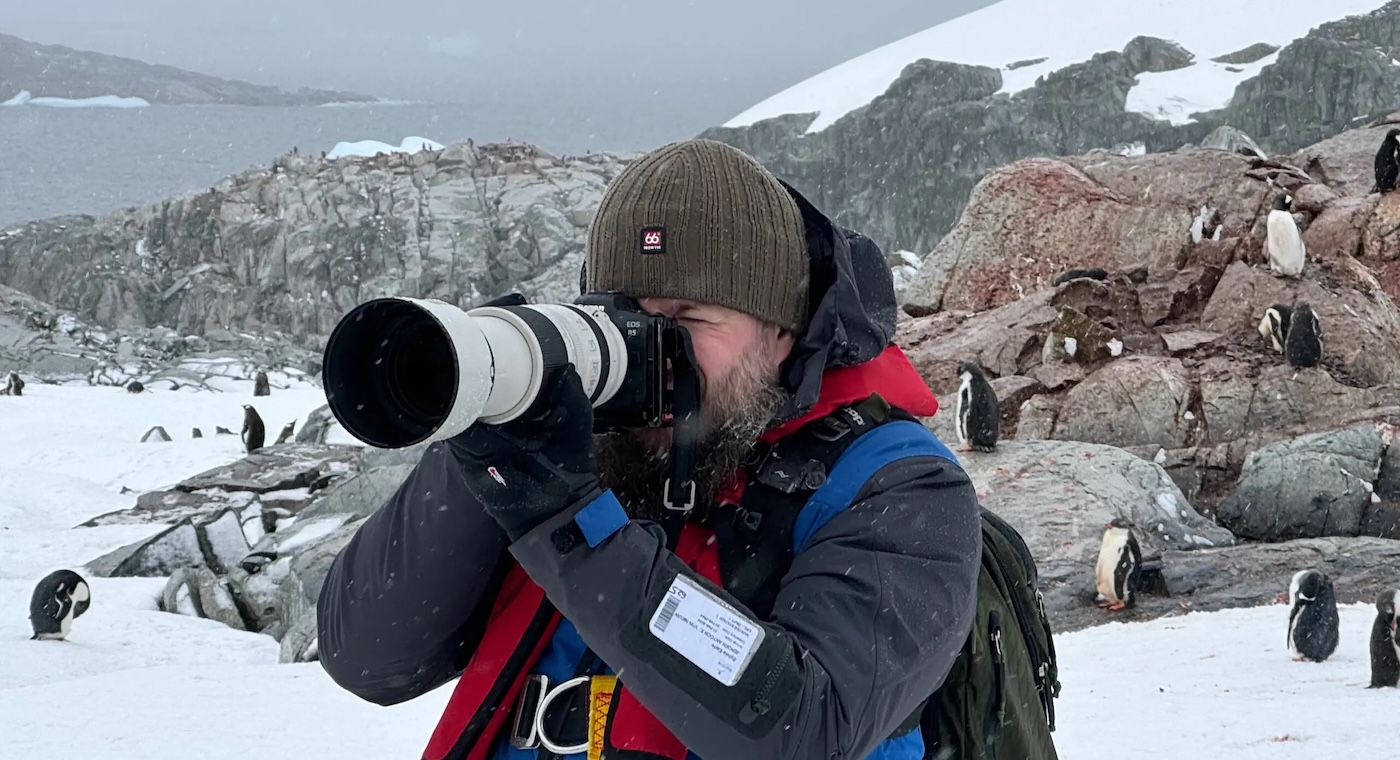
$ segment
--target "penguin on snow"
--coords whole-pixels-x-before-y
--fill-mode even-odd
[[[244,403],[243,407],[245,414],[240,437],[245,446],[246,453],[252,453],[263,447],[265,440],[265,424],[253,406]]]
[[[1400,177],[1400,129],[1392,129],[1387,132],[1378,149],[1374,159],[1374,171],[1375,183],[1370,193],[1388,193],[1395,189],[1397,182]]]
[[[1121,518],[1114,518],[1105,528],[1096,566],[1096,588],[1100,597],[1099,606],[1114,611],[1135,607],[1137,592],[1144,589],[1143,574],[1143,560],[1140,545],[1128,522]]]
[[[1266,310],[1258,326],[1259,333],[1266,340],[1271,341],[1274,350],[1280,353],[1284,353],[1285,340],[1292,311],[1290,307],[1284,304],[1274,304]]]
[[[1400,687],[1400,590],[1388,590],[1380,593],[1376,600],[1377,616],[1373,624],[1370,640],[1371,681],[1369,688]]]
[[[1290,210],[1292,201],[1288,193],[1284,192],[1276,197],[1268,214],[1266,224],[1267,233],[1265,248],[1271,273],[1275,276],[1297,277],[1302,273],[1306,258],[1306,250],[1297,225]]]
[[[999,402],[991,385],[980,367],[974,362],[962,362],[958,366],[960,381],[956,402],[956,425],[960,444],[957,451],[975,451],[994,452],[998,439],[999,431]]]
[[[1296,368],[1316,367],[1322,360],[1323,350],[1320,322],[1308,303],[1299,301],[1294,306],[1289,317],[1288,326],[1284,334],[1284,353],[1288,364]]]
[[[75,572],[62,568],[46,576],[36,584],[31,598],[29,618],[34,634],[30,640],[64,640],[72,630],[73,621],[88,610],[91,600],[90,589],[85,580]]]
[[[1295,661],[1309,660],[1315,662],[1323,662],[1336,651],[1339,640],[1339,617],[1332,580],[1324,573],[1314,568],[1296,572],[1291,580],[1288,595],[1290,607],[1287,638],[1288,647]]]

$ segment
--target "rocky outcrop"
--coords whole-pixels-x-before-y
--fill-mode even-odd
[[[0,101],[24,90],[36,97],[85,98],[112,95],[141,98],[152,104],[180,105],[205,104],[259,106],[302,106],[332,103],[373,102],[378,98],[355,93],[303,88],[287,93],[276,87],[220,78],[182,70],[171,66],[149,64],[138,60],[55,45],[38,44],[0,33]]]
[[[339,318],[354,305],[374,297],[397,295],[439,298],[465,307],[517,289],[533,299],[568,300],[577,295],[584,235],[604,186],[625,162],[607,153],[561,159],[522,143],[474,146],[468,142],[433,151],[328,160],[296,153],[277,158],[270,167],[231,177],[204,192],[98,217],[60,217],[0,231],[0,281],[91,323],[127,330],[165,325],[181,335],[205,336],[222,331],[262,334],[280,331],[318,352]]]
[[[988,68],[925,60],[910,63],[884,94],[819,132],[804,134],[816,115],[788,115],[740,128],[715,128],[703,133],[754,153],[822,206],[889,248],[929,252],[956,223],[975,185],[991,170],[1023,158],[1078,154],[1094,149],[1117,152],[1139,143],[1149,153],[1197,143],[1215,128],[1227,124],[1245,131],[1269,154],[1291,152],[1392,110],[1400,96],[1400,69],[1390,64],[1391,52],[1400,42],[1400,2],[1391,2],[1375,12],[1322,25],[1278,51],[1277,59],[1238,87],[1228,108],[1195,115],[1195,122],[1179,126],[1125,111],[1126,97],[1138,74],[1186,66],[1192,53],[1168,41],[1137,37],[1121,51],[1104,51],[1088,61],[1047,74],[1032,87],[1011,96],[998,95],[1000,72]],[[1273,52],[1254,45],[1225,58],[1231,61],[1255,61]],[[1362,164],[1369,171],[1370,153]]]
[[[48,383],[124,386],[134,380],[147,387],[177,389],[183,387],[209,388],[211,379],[251,380],[257,369],[269,370],[293,380],[319,379],[321,351],[297,345],[278,333],[260,335],[211,329],[203,335],[187,335],[162,327],[99,328],[75,316],[73,311],[60,309],[0,284],[0,372],[18,371],[24,378]]]

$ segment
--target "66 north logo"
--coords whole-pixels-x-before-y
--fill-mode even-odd
[[[645,254],[659,254],[665,252],[665,230],[661,227],[646,227],[641,229],[641,251]]]

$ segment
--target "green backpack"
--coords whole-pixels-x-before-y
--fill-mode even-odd
[[[1054,701],[1060,689],[1051,627],[1043,605],[1035,561],[1020,534],[992,511],[982,508],[982,551],[976,618],[968,639],[941,687],[929,699],[918,715],[911,715],[905,726],[919,725],[925,740],[925,760],[1058,760],[1051,734],[1054,730]],[[752,482],[766,486],[761,515],[740,508],[735,519],[711,522],[720,546],[721,565],[734,553],[742,567],[729,590],[761,616],[771,609],[773,590],[792,559],[790,535],[798,513],[843,453],[858,438],[888,421],[916,419],[875,395],[806,425],[759,456]]]

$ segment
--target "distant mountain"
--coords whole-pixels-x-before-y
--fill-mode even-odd
[[[80,99],[113,95],[141,98],[152,104],[183,105],[215,104],[257,106],[304,106],[340,102],[375,102],[377,98],[357,93],[301,88],[292,93],[276,87],[220,78],[187,71],[167,65],[150,64],[133,59],[53,45],[43,45],[0,33],[0,101],[26,91],[37,97]]]

